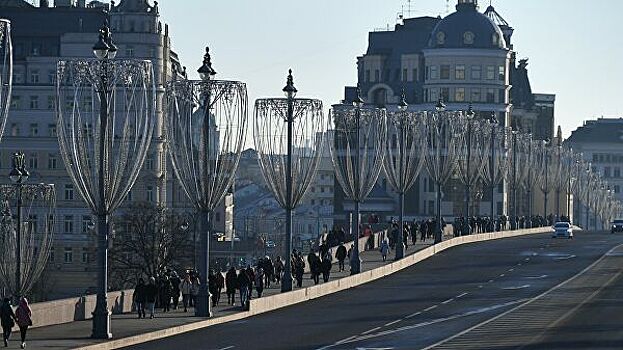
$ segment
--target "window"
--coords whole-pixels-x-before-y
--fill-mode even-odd
[[[475,36],[473,32],[467,31],[469,32],[465,32],[463,36],[463,41],[465,45],[473,45]]]
[[[370,82],[371,77],[370,70],[366,70],[365,73],[365,80],[366,82]]]
[[[66,234],[71,234],[74,232],[73,225],[73,216],[71,215],[66,215],[65,217],[64,215],[64,219],[63,226],[65,235]]]
[[[435,89],[431,89],[430,92],[430,97],[429,101],[433,101],[434,102],[438,101],[439,97],[438,95],[438,91]]]
[[[499,66],[498,69],[498,77],[500,81],[504,81],[506,80],[505,67],[503,66]]]
[[[614,192],[617,194],[621,193],[621,189],[619,185],[615,185],[614,188]]]
[[[482,78],[482,67],[480,66],[472,66],[471,69],[471,79],[474,80],[481,80]]]
[[[474,89],[471,89],[471,101],[474,102],[481,102],[481,90],[476,88],[472,88]]]
[[[313,198],[311,201],[311,205],[315,205],[315,201]]]
[[[39,109],[39,97],[37,96],[30,96],[30,109]]]
[[[489,103],[495,103],[495,89],[487,89],[486,102]]]
[[[82,248],[82,263],[84,264],[88,264],[89,262],[89,256],[88,249],[86,248]]]
[[[88,233],[90,229],[89,228],[92,224],[92,220],[90,216],[86,215],[82,217],[82,233],[84,234]]]
[[[439,75],[438,66],[430,66],[430,79],[439,79]]]
[[[320,186],[322,187],[320,187],[321,193],[324,193],[325,191],[325,187]]]
[[[450,78],[450,65],[441,65],[440,72],[440,79],[445,80],[451,79]]]
[[[33,84],[38,84],[40,80],[40,74],[38,69],[32,69],[31,71],[30,78],[30,82]]]
[[[56,124],[48,124],[48,133],[49,137],[57,137],[57,128]]]
[[[38,124],[34,123],[33,123],[31,124],[30,125],[30,136],[33,137],[38,136],[39,129],[38,128]]]
[[[65,247],[67,248],[64,248],[64,262],[67,263],[72,263],[73,261],[73,249],[69,247]]]
[[[378,70],[375,70],[375,80],[373,81],[378,82],[380,81],[380,70],[376,69]]]
[[[47,99],[47,109],[50,110],[54,110],[55,106],[55,101],[54,96],[48,96]]]
[[[29,165],[30,169],[37,169],[38,167],[38,157],[36,153],[32,153],[29,158]]]
[[[404,82],[408,81],[408,71],[405,67],[405,69],[403,69],[402,80]]]
[[[153,170],[154,168],[154,159],[153,155],[148,155],[145,161],[145,168],[148,170]]]
[[[146,200],[149,202],[153,202],[154,200],[154,191],[153,186],[147,186],[146,191]]]
[[[450,89],[448,88],[441,88],[441,94],[440,98],[444,100],[442,101],[449,101],[450,95]]]
[[[614,170],[614,177],[616,178],[620,178],[621,176],[621,169],[619,167],[615,167]]]
[[[57,158],[55,154],[49,154],[48,157],[48,169],[57,169]]]
[[[608,167],[604,167],[604,177],[606,178],[610,178],[611,176],[611,167],[607,166]]]
[[[495,67],[493,66],[487,66],[486,69],[486,80],[495,80]]]
[[[72,184],[65,184],[64,189],[64,199],[67,200],[74,200],[74,185]]]
[[[455,93],[455,101],[458,102],[464,102],[465,100],[465,88],[456,88]]]
[[[17,95],[13,95],[11,101],[11,109],[21,109],[21,96]]]
[[[463,65],[457,65],[455,71],[455,79],[458,80],[465,80],[465,66]]]
[[[48,81],[50,84],[54,84],[56,81],[56,72],[53,70],[49,70],[48,73]]]
[[[134,51],[134,47],[132,46],[127,46],[125,52],[126,57],[134,57],[135,52]]]
[[[506,98],[506,91],[504,89],[500,89],[498,95],[498,103],[502,104],[506,102],[505,100]]]
[[[12,123],[11,126],[11,136],[18,137],[16,136],[20,136],[20,133],[19,124],[15,123]]]
[[[416,81],[420,80],[418,78],[418,71],[417,69],[413,69],[412,72],[412,77],[411,81]]]

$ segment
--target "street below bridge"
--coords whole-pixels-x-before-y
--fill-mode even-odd
[[[219,325],[135,346],[128,349],[340,349],[516,349],[591,348],[591,343],[601,348],[622,349],[623,310],[617,299],[623,289],[623,249],[614,249],[623,243],[623,235],[589,232],[575,232],[575,239],[552,239],[549,233],[470,244],[447,250],[414,266],[383,279],[346,291],[294,306],[242,320]]]

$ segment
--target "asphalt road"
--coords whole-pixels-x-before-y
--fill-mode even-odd
[[[451,249],[399,273],[354,289],[302,304],[250,318],[131,347],[129,349],[338,349],[423,349],[503,314],[536,297],[576,275],[623,241],[623,235],[578,232],[573,240],[553,239],[547,234],[478,243]],[[581,327],[589,320],[595,322],[614,322],[616,311],[585,319],[580,313],[577,319],[571,316],[567,317],[570,327]],[[614,299],[623,289],[623,280],[610,280],[611,288],[602,288],[604,299]],[[541,340],[551,344],[559,334],[552,328]],[[588,303],[584,315],[596,312]],[[592,323],[592,329],[598,329],[599,325]],[[608,310],[608,303],[601,306]]]

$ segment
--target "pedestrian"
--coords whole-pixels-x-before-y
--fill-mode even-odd
[[[319,283],[320,273],[321,275],[322,264],[320,259],[316,254],[312,253],[308,256],[308,261],[310,264],[311,277],[316,285]]]
[[[135,287],[133,298],[134,304],[138,314],[138,318],[145,318],[145,317],[146,287],[143,278],[139,278],[137,285]]]
[[[345,247],[341,242],[338,248],[337,248],[335,256],[338,261],[339,272],[344,271],[345,267],[345,266],[344,262],[347,256],[347,251]]]
[[[172,296],[173,310],[177,310],[179,304],[180,294],[181,293],[180,288],[181,280],[178,275],[176,271],[173,271],[170,279],[172,287]]]
[[[184,310],[184,312],[187,312],[187,310],[190,305],[191,298],[192,284],[189,273],[186,273],[186,274],[183,281],[181,282],[180,287],[180,291],[181,291]]]
[[[161,280],[161,284],[159,289],[159,293],[161,305],[163,309],[164,314],[165,313],[170,311],[171,298],[172,292],[172,286],[168,276],[165,275]]]
[[[211,295],[212,308],[216,306],[217,284],[216,280],[216,276],[213,270],[211,268],[208,275],[208,289]]]
[[[275,278],[277,284],[280,284],[281,279],[284,268],[284,263],[280,256],[277,256],[277,258],[274,264],[275,274],[274,278]]]
[[[156,316],[154,315],[155,309],[155,304],[157,299],[158,293],[158,289],[156,283],[155,277],[150,277],[150,281],[145,288],[145,299],[147,308],[150,313],[150,319],[152,319]]]
[[[389,250],[389,244],[387,241],[387,239],[383,240],[379,249],[380,253],[381,253],[383,262],[385,262],[386,261]]]
[[[219,268],[216,273],[216,304],[217,306],[220,302],[220,298],[222,293],[222,291],[225,286],[225,282],[223,274]]]
[[[325,283],[329,281],[331,269],[332,267],[332,261],[331,256],[328,252],[324,257],[324,258],[321,265],[321,269],[323,276],[323,280]]]
[[[200,287],[200,279],[198,274],[191,274],[191,298],[190,298],[192,306],[197,307],[196,305]]]
[[[248,297],[250,292],[250,283],[249,276],[244,268],[242,269],[238,275],[238,283],[240,294],[240,300],[243,311],[248,309],[249,299]]]
[[[30,307],[26,298],[22,297],[20,300],[19,305],[15,312],[16,320],[17,325],[19,326],[21,338],[21,349],[24,349],[26,346],[26,337],[28,329],[33,324],[32,319],[32,311]]]
[[[263,269],[262,267],[258,267],[255,274],[255,286],[258,298],[261,298],[264,288],[264,278],[265,278]]]
[[[294,273],[298,288],[301,288],[302,286],[303,277],[304,273],[305,265],[304,261],[301,255],[300,255],[296,258],[294,266]]]
[[[228,305],[235,305],[235,298],[236,290],[238,287],[238,276],[235,268],[231,267],[227,273],[226,272],[225,281],[226,291],[228,299]]]
[[[17,319],[12,307],[10,304],[10,298],[5,297],[0,308],[0,321],[3,331],[3,338],[4,346],[8,348],[8,341],[10,337],[13,328]]]

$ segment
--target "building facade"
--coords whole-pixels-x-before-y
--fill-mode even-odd
[[[477,0],[458,0],[455,12],[444,18],[435,17],[402,18],[394,30],[370,32],[368,51],[357,59],[358,85],[362,92],[362,96],[368,105],[395,110],[403,90],[411,110],[432,111],[439,100],[443,100],[449,110],[466,110],[472,105],[477,117],[486,121],[494,115],[500,125],[511,127],[515,130],[532,133],[536,139],[553,139],[555,95],[533,94],[527,71],[527,59],[517,62],[512,40],[514,30],[492,6],[480,13]],[[436,188],[424,169],[413,188],[406,196],[406,215],[411,218],[429,217],[434,214]],[[387,217],[397,212],[397,198],[381,174],[377,187],[363,205],[363,211]],[[488,215],[491,201],[495,201],[495,215],[508,214],[509,200],[509,186],[505,183],[499,186],[493,199],[488,189],[482,186],[474,191],[474,201],[482,204],[472,209],[474,214]],[[463,185],[454,177],[443,190],[442,213],[447,219],[462,215],[465,209]],[[344,224],[351,204],[343,198],[341,191],[337,190],[335,198],[336,220]],[[346,87],[343,103],[348,104],[356,97],[356,87]]]

